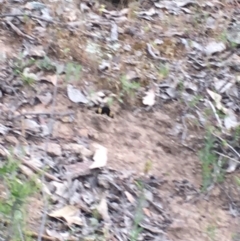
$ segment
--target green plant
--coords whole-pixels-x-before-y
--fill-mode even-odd
[[[133,228],[130,234],[130,239],[131,241],[135,241],[138,240],[139,235],[142,231],[142,229],[139,224],[140,224],[144,217],[143,214],[143,204],[146,200],[146,198],[144,192],[144,183],[141,181],[136,181],[136,185],[139,191],[139,197],[134,218],[134,223]],[[151,160],[147,160],[144,166],[144,175],[147,175],[152,168],[152,162]]]
[[[71,63],[67,63],[65,70],[66,75],[65,79],[67,80],[65,81],[71,81],[78,80],[82,69],[82,66],[78,64],[73,63],[69,62]]]
[[[24,59],[22,55],[19,55],[15,60],[13,63],[13,71],[15,75],[19,75],[23,72],[24,68],[31,66],[36,62],[36,60],[32,58],[28,59]]]
[[[162,78],[166,78],[169,74],[169,66],[166,64],[160,64],[158,67],[158,73],[161,78],[162,80]]]
[[[202,168],[202,191],[206,191],[207,189],[212,183],[217,182],[222,182],[224,177],[224,172],[221,163],[221,167],[218,163],[217,155],[215,154],[213,150],[215,141],[215,137],[212,135],[210,131],[208,131],[206,137],[205,143],[203,149],[200,151],[199,156],[201,162]]]
[[[189,107],[192,108],[198,105],[198,104],[202,99],[203,97],[200,95],[198,95],[194,97],[189,103]]]
[[[219,35],[217,39],[223,42],[224,43],[226,43],[227,44],[228,42],[231,48],[235,48],[239,45],[238,44],[234,42],[229,40],[227,37],[227,31],[226,30],[224,31]]]
[[[142,229],[139,225],[143,219],[143,212],[142,207],[143,209],[143,203],[146,198],[145,199],[144,192],[144,186],[142,182],[141,181],[137,181],[136,184],[140,192],[140,195],[137,206],[134,218],[134,223],[133,228],[130,234],[130,241],[136,241],[138,239],[139,235],[142,231]]]
[[[120,79],[121,86],[120,89],[120,94],[119,98],[118,98],[120,102],[123,102],[123,98],[125,97],[127,97],[125,98],[130,97],[131,99],[135,97],[135,93],[140,87],[140,83],[133,81],[131,81],[127,80],[126,76],[122,76]]]
[[[31,85],[35,83],[35,79],[30,76],[27,76],[23,74],[19,74],[21,75],[21,78],[24,84],[29,85]]]
[[[240,126],[239,126],[235,128],[233,135],[233,141],[234,143],[238,143],[240,140]]]
[[[206,231],[207,235],[211,241],[217,240],[216,239],[216,226],[214,225],[210,225],[208,226]]]
[[[53,71],[57,70],[56,69],[56,66],[54,65],[49,57],[45,56],[43,56],[45,57],[37,62],[37,67],[42,70]]]
[[[0,199],[0,214],[8,224],[8,230],[6,230],[7,234],[6,240],[10,239],[13,240],[19,240],[24,234],[23,228],[25,224],[26,218],[26,212],[25,207],[27,199],[36,192],[38,188],[35,183],[34,179],[29,180],[24,178],[19,178],[19,162],[15,159],[10,154],[7,159],[5,164],[1,166],[0,171],[0,179],[4,184],[6,192],[6,197]]]

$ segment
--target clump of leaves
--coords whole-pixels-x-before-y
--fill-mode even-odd
[[[127,80],[126,76],[122,76],[120,79],[120,84],[121,84],[120,88],[120,92],[119,101],[123,103],[123,99],[127,99],[129,96],[131,100],[132,99],[135,97],[136,93],[136,92],[140,87],[140,83],[133,81],[131,81]]]
[[[5,164],[0,168],[0,178],[5,185],[6,193],[6,197],[0,199],[0,215],[5,219],[8,224],[8,230],[6,230],[7,234],[6,240],[8,238],[14,240],[18,240],[19,237],[22,237],[24,232],[23,229],[25,222],[26,214],[25,205],[28,198],[38,190],[38,188],[33,180],[21,179],[18,177],[19,163],[16,159],[14,159],[12,155],[9,155],[7,160]]]

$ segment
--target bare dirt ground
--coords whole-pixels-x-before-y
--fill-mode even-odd
[[[162,7],[151,2],[143,5],[132,3],[127,6],[128,14],[110,12],[123,9],[104,2],[98,4],[87,2],[51,2],[43,1],[55,19],[59,18],[61,22],[69,22],[77,26],[74,30],[49,22],[39,20],[38,25],[32,17],[25,21],[22,15],[20,20],[1,17],[2,21],[0,44],[2,63],[1,83],[0,85],[2,94],[0,107],[1,111],[0,124],[9,128],[8,132],[1,131],[0,144],[7,149],[23,146],[43,146],[48,138],[36,132],[32,135],[28,132],[37,127],[22,126],[22,120],[13,117],[25,113],[31,113],[23,116],[42,125],[46,124],[51,118],[54,122],[49,144],[55,144],[47,154],[54,156],[53,162],[57,163],[68,158],[64,153],[64,144],[75,143],[88,146],[95,142],[108,149],[107,167],[122,172],[134,171],[137,176],[143,176],[147,161],[151,163],[148,175],[164,181],[158,190],[162,203],[171,215],[171,223],[166,231],[167,240],[178,241],[188,241],[239,240],[239,219],[231,214],[227,194],[229,190],[234,190],[234,200],[238,200],[239,189],[235,186],[233,176],[238,176],[238,171],[228,174],[224,184],[217,184],[206,194],[200,192],[202,181],[202,171],[198,153],[204,144],[205,126],[198,125],[190,118],[183,122],[187,110],[192,113],[192,108],[187,105],[188,97],[200,95],[204,99],[207,94],[205,89],[216,85],[206,81],[218,78],[222,80],[230,76],[231,70],[227,69],[224,74],[216,63],[226,57],[207,57],[202,65],[196,60],[186,60],[192,46],[183,41],[190,39],[199,42],[198,50],[214,39],[218,38],[232,20],[236,21],[234,11],[240,4],[236,1],[211,2],[201,1],[196,7],[193,0],[186,4],[173,6],[164,2]],[[52,61],[58,61],[65,64],[72,60],[82,65],[81,80],[67,81],[66,74],[60,75],[56,90],[55,74],[44,70],[37,71],[31,65],[30,72],[38,75],[38,80],[29,85],[24,82],[26,76],[13,74],[14,68],[10,68],[12,60],[24,52],[23,47],[27,52],[26,56],[43,57],[33,46],[41,46],[41,50],[45,51]],[[138,78],[141,86],[133,100],[128,95],[123,96],[125,105],[115,101],[110,108],[114,113],[114,118],[103,115],[96,114],[95,109],[86,105],[72,102],[67,93],[67,84],[74,84],[78,89],[96,92],[106,89],[120,97],[123,87],[120,83],[120,74],[126,74],[129,82]],[[154,83],[160,88],[163,82],[171,89],[177,90],[180,85],[184,87],[183,95],[186,99],[168,95],[168,98],[156,94],[155,104],[149,109],[142,105],[142,98],[146,89]],[[29,228],[38,234],[45,206],[39,195],[30,199],[29,206]],[[25,2],[1,5],[2,14],[10,13],[17,14],[16,7],[36,15],[39,9]],[[170,61],[168,73],[155,68],[162,57]],[[31,114],[34,113],[53,113],[53,102],[55,113],[74,112],[73,120],[71,115],[53,117]],[[239,54],[239,49],[219,49],[215,46],[210,52]],[[52,100],[49,105],[40,100],[36,101],[37,96],[43,96],[50,92]],[[119,37],[114,36],[114,26],[106,31],[107,22],[112,23],[113,19],[117,23]],[[87,48],[95,48],[94,43],[100,44],[101,58],[92,50],[87,53]],[[102,57],[110,66],[106,72],[99,71]],[[153,45],[161,57],[151,49],[146,55],[146,44],[155,42]],[[213,113],[207,120],[213,126],[218,124]],[[117,38],[117,42],[104,42],[112,30],[111,38]],[[191,79],[202,78],[205,82],[198,85]],[[201,102],[197,108],[201,112],[206,107]],[[34,43],[28,36],[36,36],[38,44]],[[23,84],[19,87],[13,83],[20,79]],[[192,67],[196,63],[200,65],[200,70]],[[183,16],[171,13],[183,11]],[[105,4],[105,9],[100,11],[101,4]],[[47,14],[42,12],[42,16],[46,18]],[[176,129],[180,124],[181,132]],[[154,19],[157,12],[159,19]],[[206,23],[213,27],[206,28]],[[39,53],[30,54],[31,50]],[[121,47],[116,46],[119,40]],[[182,134],[187,130],[185,138]],[[15,29],[9,22],[15,24]],[[233,76],[239,76],[234,71]],[[11,89],[17,89],[17,93]]]

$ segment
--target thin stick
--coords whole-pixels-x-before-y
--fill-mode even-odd
[[[223,142],[226,142],[227,146],[240,158],[240,154],[234,149],[236,148],[234,148],[227,142],[223,139],[212,132],[213,135],[218,138]]]
[[[208,100],[209,105],[210,105],[217,120],[220,127],[223,128],[221,121],[218,115],[214,106],[211,102],[212,101]]]
[[[217,151],[214,151],[215,153],[221,156],[229,159],[240,164],[240,161],[239,161],[224,154]]]

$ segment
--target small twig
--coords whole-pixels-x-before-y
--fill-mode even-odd
[[[240,164],[240,161],[239,161],[224,154],[217,151],[214,151],[215,153],[221,156],[229,159]]]
[[[219,136],[218,136],[212,132],[212,134],[223,142],[226,142],[226,145],[240,158],[240,154],[235,150],[236,149],[232,147],[229,143]]]
[[[216,119],[217,119],[218,123],[222,130],[223,128],[223,127],[220,119],[213,104],[212,104],[210,100],[208,100],[208,102],[213,111],[214,114]]]
[[[73,111],[69,111],[67,112],[59,113],[43,112],[34,112],[36,113],[32,112],[26,113],[22,113],[14,117],[13,118],[13,119],[17,119],[23,116],[32,115],[38,115],[36,116],[43,115],[48,115],[52,116],[51,115],[57,116],[61,116],[72,115],[76,113]]]

